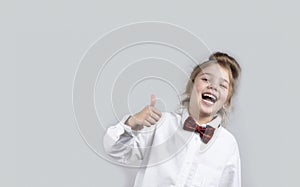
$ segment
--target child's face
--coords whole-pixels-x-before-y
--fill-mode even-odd
[[[226,104],[229,92],[229,77],[228,72],[226,69],[215,63],[214,63],[202,69],[202,71],[196,76],[192,90],[191,94],[190,103],[190,110],[194,111],[193,113],[200,117],[206,117],[214,115]]]

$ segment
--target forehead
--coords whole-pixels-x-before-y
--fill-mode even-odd
[[[217,78],[224,79],[228,81],[229,81],[229,73],[227,69],[223,67],[216,63],[213,63],[203,68],[201,72],[199,72],[199,75],[204,75],[202,74],[213,76]]]

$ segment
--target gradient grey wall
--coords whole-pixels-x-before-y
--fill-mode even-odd
[[[242,79],[230,128],[239,142],[242,162],[243,187],[266,187],[299,186],[297,175],[299,167],[299,155],[297,143],[299,139],[297,135],[299,130],[296,110],[299,103],[299,75],[297,67],[298,59],[292,55],[297,54],[299,47],[299,35],[297,5],[286,2],[280,3],[269,1],[254,1],[244,2],[231,0],[222,2],[194,1],[190,2],[176,1],[153,1],[149,2],[131,1],[90,2],[86,1],[29,1],[1,2],[2,38],[3,58],[1,64],[7,63],[1,74],[5,92],[3,94],[3,110],[1,140],[1,173],[0,186],[44,187],[61,186],[81,187],[86,186],[130,186],[133,182],[132,176],[136,170],[120,168],[100,158],[85,144],[78,131],[72,108],[72,89],[75,72],[81,58],[90,45],[102,35],[117,27],[134,22],[145,21],[162,21],[178,25],[187,29],[205,41],[212,51],[219,50],[230,53],[238,59],[243,69]],[[138,105],[143,105],[143,98]]]

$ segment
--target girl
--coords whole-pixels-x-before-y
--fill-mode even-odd
[[[208,61],[196,66],[191,73],[190,78],[186,86],[186,97],[182,102],[183,107],[181,112],[167,112],[161,113],[155,106],[155,98],[152,94],[150,105],[146,106],[143,110],[131,116],[127,115],[115,126],[109,127],[104,137],[104,148],[109,155],[124,164],[134,164],[141,167],[135,179],[135,186],[140,187],[176,186],[231,187],[241,187],[240,160],[238,145],[232,134],[224,128],[226,113],[231,105],[231,101],[241,69],[239,65],[234,58],[224,53],[216,52],[210,56]]]

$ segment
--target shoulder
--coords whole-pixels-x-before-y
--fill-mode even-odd
[[[238,147],[238,143],[236,139],[232,133],[227,129],[221,126],[219,130],[220,131],[219,136],[221,138],[219,138],[223,145],[227,145],[227,146],[232,148],[233,149],[237,149]]]
[[[217,154],[222,156],[224,163],[225,163],[229,160],[234,156],[238,156],[239,154],[239,150],[237,141],[233,134],[227,129],[221,126],[222,127],[219,127],[218,131],[215,141],[212,146],[212,151],[219,153]]]

